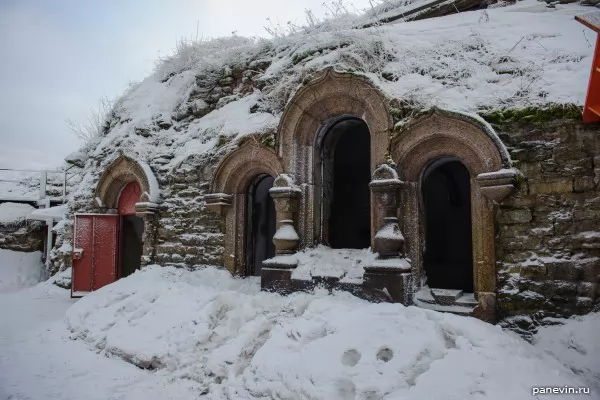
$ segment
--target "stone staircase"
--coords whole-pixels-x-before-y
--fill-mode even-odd
[[[461,290],[421,288],[415,295],[414,300],[414,304],[419,307],[433,310],[453,313],[459,315],[467,316],[472,315],[474,308],[478,305],[473,293],[465,293]]]

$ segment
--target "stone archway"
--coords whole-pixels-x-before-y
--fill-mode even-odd
[[[99,181],[96,187],[95,194],[95,199],[98,206],[105,209],[109,210],[118,208],[118,204],[119,196],[123,188],[129,183],[135,181],[139,183],[142,192],[140,198],[140,203],[147,203],[158,204],[160,200],[159,186],[156,178],[148,165],[127,156],[121,154],[106,168]]]
[[[139,201],[131,206],[130,214],[135,215],[143,220],[144,227],[142,238],[143,243],[141,265],[146,265],[152,262],[155,253],[158,211],[160,196],[158,181],[148,165],[125,155],[121,154],[110,163],[103,173],[96,187],[94,199],[97,207],[104,212],[118,215],[123,192],[135,182],[139,187]]]
[[[322,217],[320,200],[323,189],[319,177],[320,160],[319,151],[319,138],[342,118],[355,118],[363,121],[368,128],[370,135],[370,172],[374,171],[378,165],[385,163],[390,134],[393,127],[393,121],[388,111],[388,99],[366,77],[344,72],[338,72],[330,68],[320,72],[316,77],[300,88],[289,102],[284,112],[279,126],[276,144],[277,153],[282,160],[285,172],[293,176],[301,191],[299,210],[298,232],[300,237],[300,247],[315,245],[320,239]],[[380,218],[374,217],[375,210],[371,208],[371,239],[378,228]]]
[[[413,275],[419,288],[424,276],[423,259],[424,230],[422,192],[423,174],[433,162],[446,158],[457,160],[467,169],[469,175],[472,234],[473,287],[476,304],[473,313],[481,319],[495,321],[496,273],[494,219],[494,203],[499,202],[513,190],[516,172],[512,167],[508,152],[491,127],[483,121],[457,113],[435,109],[411,123],[391,140],[391,155],[396,162],[400,179],[403,181],[401,215],[402,229],[407,239],[406,245],[408,256],[412,261]]]
[[[280,160],[273,150],[262,145],[257,141],[248,138],[236,149],[220,161],[213,176],[210,188],[210,194],[205,196],[205,204],[208,209],[225,217],[224,264],[227,269],[234,274],[245,275],[246,253],[246,239],[247,205],[249,189],[253,181],[259,176],[264,174],[276,177],[283,172]]]

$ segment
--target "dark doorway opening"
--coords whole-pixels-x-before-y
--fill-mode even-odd
[[[143,219],[133,215],[125,215],[121,217],[120,262],[121,277],[126,277],[130,275],[140,268],[141,264],[141,259],[143,252],[143,241],[144,223]]]
[[[469,172],[463,164],[452,158],[442,158],[432,163],[425,172],[423,178],[422,191],[425,215],[425,240],[424,267],[429,288],[433,288],[462,290],[469,293],[473,293],[473,269],[470,182]]]
[[[353,248],[358,249],[370,247],[370,193],[369,184],[371,179],[370,164],[370,135],[368,127],[364,121],[354,118],[347,118],[338,122],[327,131],[322,143],[322,182],[323,186],[322,209],[322,238],[323,242],[333,248]]]
[[[246,273],[249,275],[261,276],[262,264],[264,260],[274,257],[275,253],[275,247],[272,240],[276,230],[276,217],[274,203],[268,191],[273,187],[274,178],[268,175],[264,174],[255,178],[249,188],[247,210],[247,248],[247,263],[246,261],[247,269]]]

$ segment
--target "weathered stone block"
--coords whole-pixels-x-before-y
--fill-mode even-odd
[[[581,192],[595,190],[596,188],[596,183],[593,176],[584,176],[582,177],[578,177],[574,179],[573,184],[573,190],[576,192]]]
[[[520,266],[520,273],[523,278],[532,279],[541,279],[546,278],[547,270],[545,265],[539,264],[525,264]]]
[[[520,209],[504,210],[500,210],[498,214],[498,222],[502,224],[514,224],[527,223],[531,221],[533,217],[530,208],[521,208]]]
[[[579,282],[577,285],[577,295],[594,299],[596,298],[596,294],[598,290],[598,286],[600,286],[596,283],[588,282]]]
[[[529,194],[539,194],[560,193],[573,192],[573,180],[569,178],[570,179],[562,179],[553,181],[537,182],[529,182]]]
[[[584,220],[596,220],[600,221],[600,210],[589,209],[587,208],[583,209],[581,208],[577,208],[573,210],[573,220],[577,221]]]
[[[546,265],[548,274],[548,277],[554,280],[563,280],[572,281],[576,280],[579,273],[576,263],[571,260],[556,260],[552,261],[546,261]]]

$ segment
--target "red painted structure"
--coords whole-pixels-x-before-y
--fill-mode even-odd
[[[134,181],[125,186],[120,195],[118,205],[119,215],[135,215],[136,212],[135,208],[135,204],[139,202],[141,194],[141,188],[138,182]]]
[[[594,12],[575,17],[575,19],[594,31],[598,34],[597,37],[595,50],[592,63],[592,67],[583,115],[583,122],[585,123],[600,122],[600,12]]]
[[[118,238],[119,216],[106,214],[76,214],[75,219],[75,232],[73,258],[71,297],[79,297],[88,292],[95,290],[115,281],[116,277]]]
[[[118,206],[119,214],[75,214],[74,245],[72,260],[72,274],[71,297],[79,297],[113,282],[120,277],[119,261],[120,257],[120,234],[122,222],[122,216],[135,214],[135,204],[139,201],[141,193],[140,185],[136,182],[131,182],[122,191],[119,198]]]

